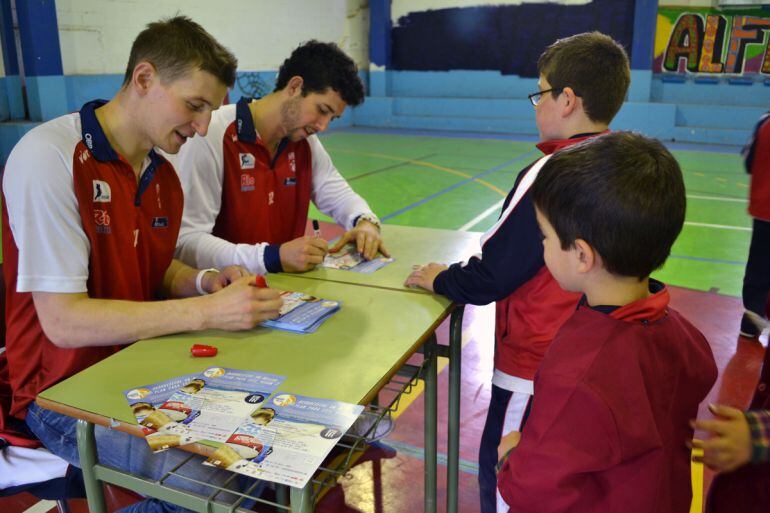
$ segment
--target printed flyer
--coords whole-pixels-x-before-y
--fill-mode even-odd
[[[351,271],[366,274],[371,274],[394,261],[395,259],[391,257],[378,256],[367,262],[357,250],[355,244],[348,244],[336,253],[326,255],[321,267],[334,269]]]
[[[302,333],[314,333],[324,321],[340,309],[340,302],[315,297],[299,292],[286,291],[281,293],[283,304],[279,311],[280,317],[262,322],[261,326],[288,331]]]
[[[182,376],[176,377],[157,383],[142,386],[125,391],[124,394],[137,422],[142,425],[145,436],[155,432],[156,430],[146,426],[145,419],[152,415],[154,419],[159,415],[170,417],[174,421],[183,422],[186,418],[175,411],[160,409],[166,401],[173,393],[198,376],[195,373]],[[152,424],[152,420],[146,422]]]
[[[146,440],[155,453],[175,446],[187,444],[204,439],[213,441],[224,442],[243,420],[264,402],[267,397],[279,387],[285,377],[253,371],[245,371],[219,367],[210,367],[179,388],[161,405],[152,411],[142,412],[143,417],[140,424],[155,431],[146,435]]]
[[[363,406],[279,392],[275,396],[243,422],[227,440],[205,463],[252,477],[295,487],[304,487],[332,449],[363,411]]]

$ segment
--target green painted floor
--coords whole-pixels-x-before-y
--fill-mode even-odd
[[[325,134],[322,139],[336,166],[356,191],[366,199],[377,214],[387,223],[457,230],[484,231],[494,224],[499,214],[501,202],[521,169],[540,155],[533,143],[496,139],[447,137],[391,133],[369,133],[351,129]],[[748,181],[738,153],[718,153],[711,151],[673,150],[684,172],[688,196],[686,224],[666,265],[654,275],[669,284],[739,297],[750,237],[751,220],[746,212]],[[326,219],[311,207],[311,215]]]

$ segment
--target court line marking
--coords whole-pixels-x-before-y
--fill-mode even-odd
[[[417,447],[411,444],[406,443],[386,438],[380,441],[383,444],[393,448],[399,453],[419,460],[424,461],[424,448]],[[478,475],[478,464],[473,462],[459,457],[459,470],[465,473],[474,475]],[[447,466],[447,454],[443,452],[437,452],[437,463],[443,466]]]
[[[714,196],[704,195],[688,194],[686,197],[689,199],[696,199],[712,201],[734,202],[737,203],[748,203],[748,198],[740,198],[725,196]]]
[[[484,180],[481,180],[476,177],[490,171],[490,170],[483,172],[476,176],[465,173],[458,170],[419,160],[400,157],[384,154],[336,148],[332,151],[337,152],[380,158],[397,161],[404,163],[433,169],[446,172],[452,174],[465,178],[469,181],[474,181],[486,187],[503,196],[507,194],[506,192],[494,185]]]
[[[717,224],[704,223],[688,221],[685,221],[685,225],[689,226],[702,227],[716,229],[728,230],[741,231],[751,232],[753,228],[749,227]]]
[[[394,164],[362,173],[345,179],[349,182],[366,177],[371,175],[390,170],[395,169],[408,164],[408,162],[400,162]],[[433,153],[419,157],[417,159],[421,160],[432,157],[438,154]]]
[[[480,222],[493,213],[501,209],[503,204],[505,200],[503,199],[486,210],[474,218],[470,221],[459,228],[459,231],[469,231],[469,229],[480,223]]]
[[[26,509],[23,513],[46,513],[51,510],[58,507],[56,501],[48,500],[40,500],[40,501]]]
[[[458,231],[470,231],[471,228],[478,224],[490,215],[501,208],[505,200],[501,200],[459,228]],[[728,225],[704,223],[689,221],[685,221],[684,225],[691,226],[717,229],[752,232],[752,228],[748,227]],[[727,202],[732,200],[723,200]]]
[[[471,182],[484,183],[478,177],[487,175],[497,171],[524,159],[527,159],[536,152],[534,150],[518,156],[504,163],[472,176],[469,175],[467,179],[456,183],[442,190],[432,194],[418,201],[389,214],[381,218],[383,221],[388,220],[424,204],[438,197],[443,195]],[[502,197],[507,196],[507,193],[496,187]]]
[[[669,258],[690,260],[711,263],[724,264],[728,265],[745,266],[747,261],[736,261],[720,259],[715,259],[703,257],[690,256],[684,255],[680,255],[670,254]]]

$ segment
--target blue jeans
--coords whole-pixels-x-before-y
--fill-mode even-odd
[[[743,284],[742,295],[743,303],[745,308],[759,315],[764,316],[770,293],[770,222],[754,218],[753,223],[753,229]]]
[[[190,453],[175,448],[158,454],[153,454],[145,440],[141,438],[96,425],[95,432],[99,463],[138,476],[157,481],[166,473],[190,457]],[[37,436],[46,448],[72,465],[80,467],[76,435],[76,419],[39,407],[36,403],[32,403],[28,410],[26,422],[31,431]],[[224,482],[233,476],[232,472],[202,465],[203,458],[195,454],[192,459],[175,472],[188,478],[218,486],[232,489],[241,487],[247,479],[236,479],[227,487]],[[120,510],[120,513],[185,513],[190,510],[154,499],[148,499]],[[163,482],[169,486],[207,497],[214,490],[210,487],[191,482],[173,475]],[[231,504],[237,497],[230,494],[220,494],[216,500]],[[254,501],[244,501],[243,506],[248,508]]]

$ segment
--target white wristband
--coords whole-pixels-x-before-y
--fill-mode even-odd
[[[219,270],[215,268],[204,269],[199,271],[196,277],[195,284],[196,289],[199,295],[205,295],[209,294],[202,288],[202,280],[205,273],[210,272],[214,272],[219,273]]]

